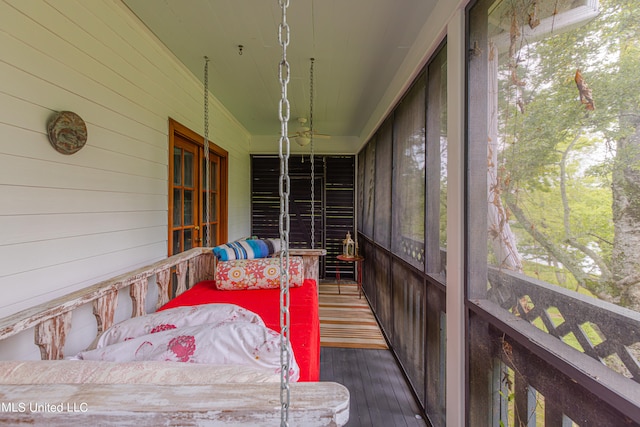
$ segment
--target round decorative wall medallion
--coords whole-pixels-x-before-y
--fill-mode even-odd
[[[50,120],[47,125],[47,131],[49,140],[53,147],[60,153],[69,155],[79,151],[85,144],[87,140],[87,130],[85,122],[75,113],[68,111],[62,111],[56,113]]]

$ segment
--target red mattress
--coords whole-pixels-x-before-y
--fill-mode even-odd
[[[300,368],[300,381],[319,381],[320,359],[320,328],[318,308],[318,298],[317,285],[313,279],[305,279],[302,287],[290,288],[290,339],[295,358]],[[189,306],[208,303],[229,303],[241,306],[261,316],[267,327],[280,332],[280,294],[279,289],[230,291],[224,290],[217,290],[213,281],[203,281],[164,305],[160,310],[181,306]]]

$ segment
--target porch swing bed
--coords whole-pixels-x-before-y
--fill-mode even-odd
[[[65,339],[71,332],[72,312],[86,304],[92,304],[99,336],[128,320],[138,322],[146,317],[144,310],[149,283],[155,281],[158,288],[157,314],[191,306],[206,306],[213,302],[237,306],[236,312],[254,312],[276,331],[279,315],[279,289],[216,290],[213,279],[217,261],[210,248],[195,248],[0,320],[0,341],[33,328],[43,361],[0,361],[0,400],[9,410],[0,412],[0,424],[28,423],[51,426],[88,425],[146,426],[169,425],[191,426],[200,425],[275,425],[278,419],[279,376],[250,366],[217,365],[133,359],[129,361],[64,360]],[[291,346],[299,368],[299,381],[290,383],[291,403],[289,408],[292,425],[319,426],[344,425],[349,417],[349,392],[344,386],[331,382],[319,382],[319,325],[316,281],[318,250],[291,250],[306,260],[306,265],[315,265],[316,271],[305,270],[302,286],[291,287]],[[119,292],[128,290],[132,303],[132,318],[113,325]],[[172,269],[178,284],[175,297],[169,301]]]

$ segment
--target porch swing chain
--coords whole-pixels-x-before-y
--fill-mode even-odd
[[[288,136],[288,124],[290,113],[290,106],[287,96],[287,89],[290,78],[290,68],[287,58],[287,47],[289,43],[290,31],[286,18],[286,12],[289,5],[289,0],[278,0],[282,11],[282,20],[278,29],[278,39],[282,49],[282,58],[279,64],[278,74],[281,87],[281,99],[279,103],[279,118],[281,126],[281,135],[279,141],[280,175],[279,180],[280,209],[279,226],[281,244],[280,263],[280,325],[281,329],[280,340],[281,383],[280,388],[281,418],[281,427],[287,427],[289,423],[290,389],[289,382],[290,378],[290,336],[289,332],[290,322],[289,304],[290,300],[289,287],[289,228],[290,224],[289,211],[289,197],[290,183],[288,169],[288,162],[290,154],[290,142]]]
[[[311,249],[315,249],[315,175],[314,152],[314,134],[313,117],[314,95],[314,58],[311,58],[310,73],[310,152],[311,174]]]
[[[211,247],[210,212],[210,196],[209,192],[210,178],[209,149],[209,107],[208,84],[208,72],[209,58],[205,55],[204,82],[204,143],[205,173],[204,181],[205,179],[204,191],[206,199],[205,202],[205,238],[204,247]]]

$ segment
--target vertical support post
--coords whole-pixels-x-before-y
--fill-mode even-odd
[[[200,272],[202,264],[201,260],[201,256],[194,258],[190,259],[188,263],[189,267],[188,282],[186,287],[187,289],[193,287],[197,282],[200,276]]]
[[[188,265],[188,261],[184,261],[176,265],[177,284],[177,288],[175,294],[176,297],[181,294],[187,290],[186,286]]]
[[[136,317],[144,315],[146,312],[145,308],[145,304],[148,287],[148,280],[146,277],[131,284],[130,289],[130,295],[132,302],[132,317]]]
[[[158,289],[158,301],[156,306],[156,310],[165,304],[170,301],[170,294],[169,287],[171,276],[171,271],[169,267],[160,271],[156,275],[156,282]]]
[[[447,170],[448,190],[447,199],[448,203],[447,216],[447,277],[446,310],[446,423],[447,427],[464,427],[466,423],[466,333],[464,262],[464,173],[465,169],[464,154],[465,58],[465,19],[464,10],[458,9],[447,26],[447,56],[448,60],[447,103],[449,111],[448,124],[448,161]]]
[[[494,357],[490,372],[491,378],[489,385],[490,404],[492,408],[491,415],[491,423],[488,425],[495,427],[511,425],[509,418],[508,405],[508,400],[510,392],[506,379],[509,374],[508,366],[499,359]],[[520,427],[520,424],[515,425]],[[527,424],[522,424],[523,427]]]
[[[118,290],[116,289],[107,293],[93,302],[93,313],[96,318],[97,324],[97,331],[99,335],[113,325],[115,312],[117,306]]]
[[[64,346],[67,334],[70,329],[72,313],[70,310],[57,316],[47,320],[39,324],[35,327],[35,342],[40,348],[42,360],[56,360],[63,359],[64,355]]]
[[[515,375],[514,382],[515,406],[515,424],[525,426],[536,426],[537,424],[536,416],[537,402],[537,391],[528,385],[525,379],[520,375]]]

